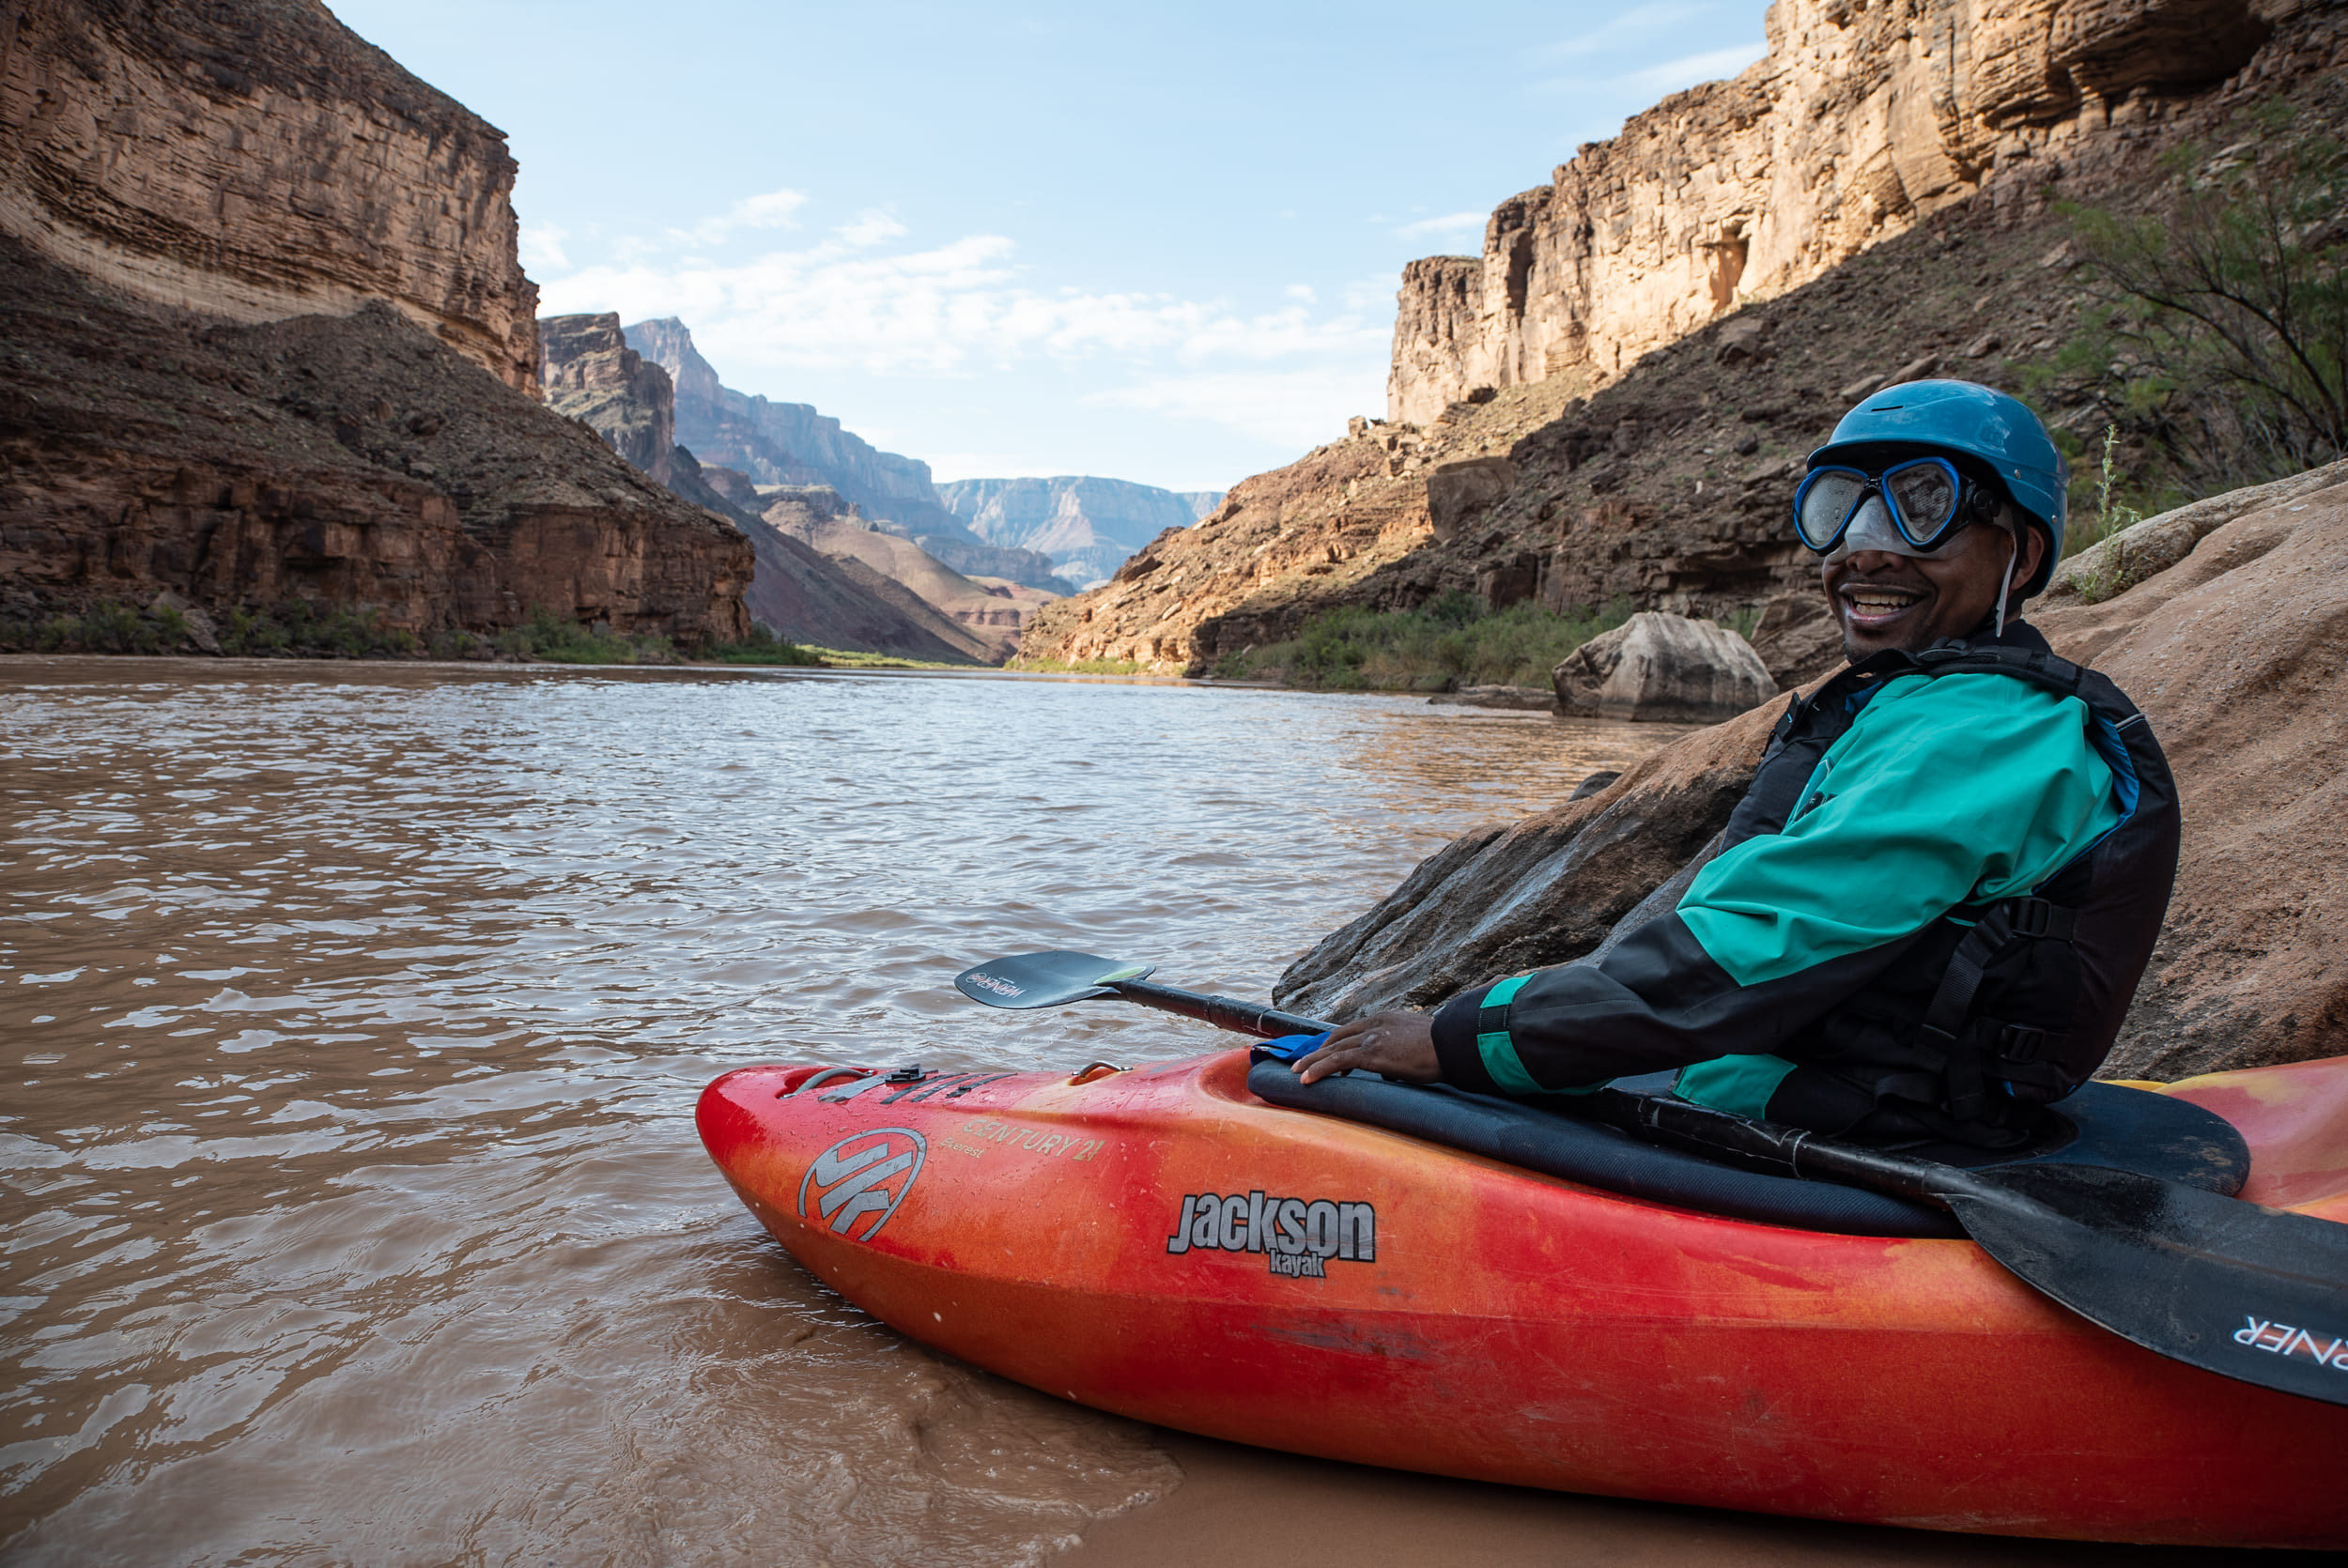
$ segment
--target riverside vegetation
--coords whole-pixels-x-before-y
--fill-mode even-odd
[[[269,608],[229,610],[216,625],[208,616],[160,602],[142,608],[105,600],[77,614],[59,613],[38,617],[0,617],[0,653],[165,654],[192,651],[252,657],[503,660],[584,665],[679,665],[691,662],[807,667],[825,665],[824,652],[796,644],[756,623],[740,641],[711,645],[690,661],[665,636],[615,633],[536,609],[523,624],[486,637],[456,628],[420,634],[390,624],[384,615],[290,599]]]
[[[1444,691],[1482,684],[1548,686],[1553,667],[1587,640],[1628,621],[1635,607],[1626,596],[1599,608],[1577,607],[1561,614],[1526,602],[1493,612],[1474,593],[1452,590],[1415,609],[1376,611],[1361,607],[1343,607],[1311,617],[1295,638],[1227,653],[1216,661],[1213,672],[1220,679],[1276,679],[1288,685],[1319,690]]]

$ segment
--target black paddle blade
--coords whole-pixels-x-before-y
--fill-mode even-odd
[[[968,998],[993,1007],[1016,1009],[1045,1007],[1116,994],[1109,982],[1141,978],[1155,967],[1073,951],[1046,951],[990,959],[956,976],[953,984]]]
[[[1939,1191],[1970,1237],[1998,1262],[2067,1308],[2150,1350],[2236,1380],[2335,1404],[2348,1405],[2348,1225],[2262,1207],[2131,1172],[2088,1165],[2016,1164],[1959,1173]]]

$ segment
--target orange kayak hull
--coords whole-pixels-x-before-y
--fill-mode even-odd
[[[2196,1545],[2348,1546],[2337,1457],[2348,1450],[2348,1409],[2254,1388],[2155,1357],[2044,1300],[1964,1240],[1874,1238],[1794,1230],[1647,1204],[1367,1126],[1266,1104],[1246,1092],[1244,1052],[1084,1078],[1040,1074],[935,1079],[911,1086],[813,1076],[805,1066],[729,1072],[703,1091],[697,1118],[706,1146],[743,1201],[796,1259],[842,1295],[911,1338],[1053,1395],[1189,1432],[1334,1459],[1556,1489],[1855,1522],[2062,1538]],[[2241,1126],[2258,1161],[2260,1114],[2295,1140],[2282,1154],[2305,1211],[2348,1219],[2348,1159],[2301,1145],[2348,1132],[2348,1060],[2244,1088],[2242,1072],[2181,1087]]]

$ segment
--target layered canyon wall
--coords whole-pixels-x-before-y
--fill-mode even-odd
[[[385,301],[516,390],[534,391],[536,291],[517,260],[517,221],[509,201],[517,170],[501,132],[349,32],[313,0],[22,0],[8,7],[0,44],[0,231],[78,273],[130,295],[225,320],[252,323],[310,314],[348,315],[371,300]]]
[[[2279,23],[2321,0],[1779,0],[1767,12],[1768,54],[1734,81],[1698,85],[1632,118],[1613,141],[1584,146],[1543,185],[1507,199],[1491,216],[1480,257],[1435,257],[1411,264],[1400,289],[1387,401],[1390,421],[1424,424],[1474,392],[1565,377],[1582,392],[1609,383],[1641,357],[1746,302],[1777,297],[1941,209],[1988,189],[2001,201],[2027,201],[2033,187],[2085,161],[2126,156],[2126,143],[2104,134],[2150,108],[2145,98],[2218,84],[2248,65]]]
[[[1223,492],[1174,492],[1132,482],[1087,476],[1063,476],[1048,478],[969,479],[938,485],[939,498],[975,534],[994,545],[1045,553],[1070,581],[1088,588],[1104,581],[1134,553],[1168,528],[1187,528],[1221,505]]]
[[[703,459],[742,470],[763,484],[829,484],[872,518],[894,520],[911,536],[930,532],[962,534],[961,525],[939,502],[926,463],[878,450],[810,405],[777,403],[728,388],[694,346],[688,328],[674,317],[637,323],[625,329],[631,347],[667,370],[675,386],[678,439]]]
[[[703,463],[694,452],[674,440],[676,417],[670,373],[628,346],[615,313],[551,316],[538,323],[548,407],[599,435],[613,452],[683,500],[732,524],[749,541],[755,561],[744,599],[749,614],[787,638],[828,648],[957,663],[1001,657],[1000,638],[967,631],[957,618],[935,608],[862,561],[834,559],[799,531],[780,528],[763,515],[771,503],[749,475],[723,465]],[[825,516],[853,511],[825,488],[832,502]],[[987,597],[984,590],[964,582],[973,596]]]
[[[1346,437],[1238,485],[1207,521],[1156,538],[1097,590],[1041,611],[1025,637],[1027,657],[1131,661],[1163,672],[1208,673],[1221,658],[1291,639],[1313,615],[1342,606],[1411,609],[1445,592],[1472,592],[1495,610],[1528,600],[1557,610],[1615,603],[1709,617],[1761,609],[1773,675],[1798,681],[1832,652],[1795,612],[1815,607],[1815,570],[1792,542],[1784,512],[1803,459],[1855,400],[1886,382],[1941,374],[2015,389],[2078,332],[2088,287],[2062,200],[2133,206],[2159,188],[2176,148],[2261,137],[2278,105],[2308,131],[2348,133],[2348,7],[2335,3],[2234,11],[2198,6],[1983,11],[2036,43],[2015,59],[2066,59],[2119,62],[2096,82],[2145,81],[2116,101],[2080,99],[2077,67],[2043,97],[2047,121],[2021,120],[1978,178],[1892,212],[1846,172],[1813,202],[1822,232],[1876,237],[1806,281],[1759,285],[1749,253],[1731,307],[1713,315],[1700,227],[1663,232],[1659,216],[1726,185],[1720,169],[1685,163],[1704,147],[1695,118],[1676,140],[1665,114],[1734,100],[1766,119],[1754,82],[1775,67],[1679,96],[1633,124],[1658,174],[1636,182],[1652,222],[1621,209],[1605,224],[1526,226],[1557,188],[1513,199],[1494,218],[1494,233],[1522,237],[1493,251],[1495,315],[1481,315],[1482,264],[1414,263],[1413,290],[1447,267],[1457,311],[1436,364],[1450,400],[1418,421],[1355,420]],[[1588,299],[1583,318],[1623,321],[1621,371],[1573,356],[1500,361],[1474,343],[1526,343],[1524,321],[1562,319],[1573,299]],[[2211,85],[2210,19],[2239,14],[2271,29],[2232,76]],[[2059,436],[2081,452],[2102,439],[2107,414],[2093,397],[2042,394]],[[1872,99],[1858,88],[1810,101],[1814,141],[1868,124]],[[1878,7],[1838,11],[1861,85],[1872,78],[1854,38],[1880,54],[1894,41],[1859,31],[1900,11]],[[1549,282],[1572,270],[1561,257],[1645,300],[1644,314]],[[1568,188],[1599,166],[1634,167],[1622,140],[1577,159]],[[1396,374],[1407,385],[1414,318],[1406,288]],[[1522,263],[1524,310],[1510,308],[1510,256]],[[1767,165],[1738,176],[1757,191],[1785,183]],[[1638,295],[1638,277],[1681,279],[1662,295]],[[2109,26],[2094,47],[2075,41],[2091,23]],[[1645,274],[1623,273],[1635,251],[1655,263]]]
[[[0,54],[0,340],[8,354],[0,404],[0,636],[38,641],[54,623],[114,606],[355,617],[386,632],[496,634],[543,615],[698,647],[744,636],[751,548],[736,527],[671,495],[585,429],[538,402],[534,292],[516,260],[511,161],[496,131],[410,76],[306,0],[201,0],[178,5],[32,0],[7,12]]]

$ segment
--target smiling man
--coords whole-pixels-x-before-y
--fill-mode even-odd
[[[1348,1023],[1295,1065],[1307,1083],[1349,1068],[1510,1096],[1586,1092],[1614,1076],[1677,1068],[1675,1093],[1702,1103],[1883,1145],[2013,1146],[2038,1131],[2045,1108],[2091,1076],[2109,1050],[2155,941],[2176,867],[2179,827],[2172,781],[2148,722],[2108,679],[2058,659],[2016,608],[2045,586],[2062,551],[2068,470],[2042,424],[2016,400],[1970,382],[1923,380],[1877,392],[1843,419],[1793,496],[1794,531],[1815,556],[1852,667],[1790,706],[1713,853],[1674,910],[1629,933],[1603,957],[1479,986],[1429,1014],[1384,1012]]]

